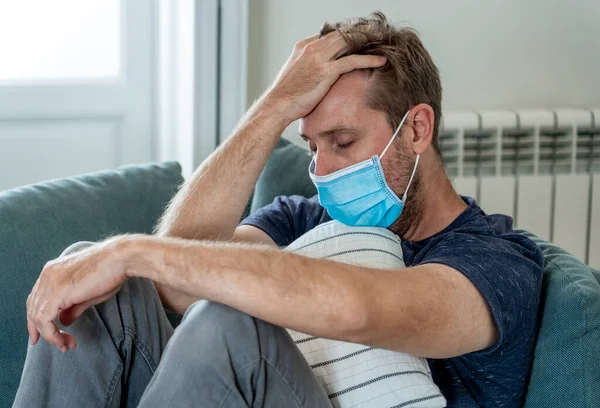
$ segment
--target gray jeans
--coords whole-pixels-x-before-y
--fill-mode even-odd
[[[252,317],[222,304],[200,301],[193,304],[187,311],[180,326],[174,332],[152,282],[141,279],[129,279],[115,296],[103,303],[87,310],[68,330],[79,341],[76,349],[63,353],[42,339],[34,346],[29,345],[23,373],[13,407],[165,407],[169,406],[236,407],[332,407],[327,396],[286,330]],[[91,244],[82,242],[72,245],[63,254],[75,252]]]

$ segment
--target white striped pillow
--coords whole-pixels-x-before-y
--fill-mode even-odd
[[[288,330],[300,350],[308,362],[319,381],[326,391],[334,407],[445,407],[446,402],[439,389],[434,383],[426,360],[404,353],[374,348],[369,346],[320,338],[297,332]],[[319,258],[326,258],[336,261],[376,268],[400,269],[405,267],[399,237],[387,229],[368,227],[352,227],[332,221],[321,225],[308,232],[288,246],[286,250],[308,257]]]

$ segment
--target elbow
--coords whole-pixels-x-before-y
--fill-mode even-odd
[[[231,240],[233,236],[233,232],[224,228],[220,225],[208,225],[208,224],[200,226],[190,225],[178,225],[175,224],[156,229],[156,235],[163,237],[179,238],[181,239],[197,241],[227,241]]]
[[[348,302],[347,307],[341,312],[338,320],[341,324],[342,333],[340,337],[345,341],[354,343],[365,344],[366,336],[369,331],[370,323],[369,310],[365,304],[366,303],[359,299],[352,302]]]
[[[160,227],[155,230],[155,235],[165,238],[178,238],[182,239],[191,240],[197,239],[198,232],[189,228],[172,225],[168,226]]]

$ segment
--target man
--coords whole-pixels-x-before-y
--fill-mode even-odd
[[[436,66],[413,31],[391,26],[381,13],[369,17],[325,26],[319,35],[298,42],[277,78],[241,121],[231,138],[205,161],[173,199],[154,236],[134,235],[115,237],[47,263],[27,302],[28,328],[32,340],[15,406],[59,405],[70,406],[124,404],[145,406],[329,406],[329,401],[282,327],[317,336],[404,352],[428,358],[434,379],[451,406],[518,406],[523,400],[534,345],[541,280],[541,251],[530,241],[512,231],[510,217],[485,214],[472,199],[457,196],[443,169],[437,139],[441,110],[441,84]],[[279,249],[331,217],[348,224],[386,227],[401,237],[406,268],[401,273],[303,257]],[[282,197],[237,225],[252,188],[284,128],[300,118],[300,133],[316,156],[310,172],[320,194],[314,198]],[[149,279],[153,282],[163,306],[186,316],[174,336]],[[57,317],[70,332],[58,330]],[[202,298],[213,303],[193,303]]]

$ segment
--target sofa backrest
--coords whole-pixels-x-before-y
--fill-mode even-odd
[[[3,291],[0,301],[0,407],[11,406],[20,380],[28,340],[25,311],[26,299],[45,263],[59,256],[66,247],[77,241],[96,241],[115,234],[129,232],[150,233],[157,219],[182,181],[181,169],[178,163],[162,163],[164,164],[131,166],[112,171],[105,171],[72,178],[51,181],[7,191],[0,193],[0,287]]]
[[[544,241],[524,231],[519,231],[532,239],[542,249],[544,256],[544,269],[540,307],[540,326],[526,400],[525,408],[550,407],[575,407],[590,408],[600,406],[600,272],[586,266],[571,254],[555,245]]]
[[[311,155],[309,151],[284,139],[280,139],[275,149],[272,153],[256,184],[253,195],[250,209],[251,213],[273,201],[275,197],[282,195],[301,195],[305,197],[313,197],[317,192],[315,187],[308,176],[308,169],[311,159]]]

